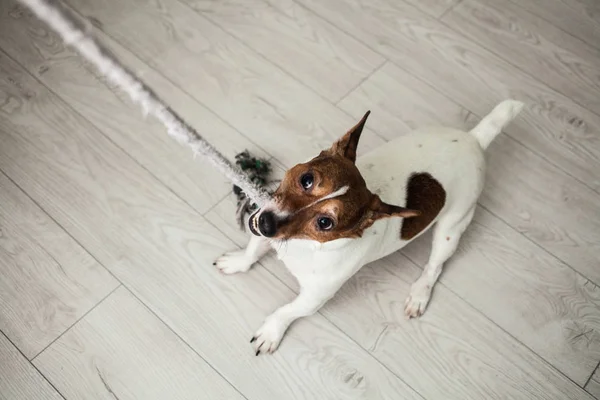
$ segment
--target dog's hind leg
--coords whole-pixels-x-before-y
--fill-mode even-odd
[[[252,265],[261,259],[271,248],[269,240],[263,237],[255,236],[253,235],[245,249],[226,253],[216,260],[213,265],[217,266],[222,273],[229,274],[244,272],[248,271]]]
[[[405,302],[405,313],[408,318],[415,318],[420,316],[424,313],[431,296],[433,288],[439,277],[442,271],[443,264],[453,255],[457,248],[460,238],[473,218],[475,205],[465,213],[458,214],[451,214],[440,218],[434,227],[433,234],[432,248],[428,263],[426,265],[420,277],[411,286],[410,293]]]

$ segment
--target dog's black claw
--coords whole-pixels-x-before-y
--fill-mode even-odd
[[[255,356],[258,356],[260,354],[260,350],[259,348],[256,352]]]
[[[253,343],[256,339],[257,338],[253,336],[250,341],[250,343]]]
[[[215,266],[216,266],[217,263],[215,262],[214,261],[212,265]]]

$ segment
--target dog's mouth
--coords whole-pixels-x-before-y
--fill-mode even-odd
[[[249,230],[250,230],[253,235],[258,236],[262,236],[260,233],[258,225],[258,219],[257,217],[261,210],[257,210],[254,214],[251,215],[248,221]]]
[[[286,221],[277,217],[273,211],[258,210],[253,214],[251,215],[248,221],[248,226],[252,234],[256,236],[271,238],[275,238],[278,234],[281,223]]]

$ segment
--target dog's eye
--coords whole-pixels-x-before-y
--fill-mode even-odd
[[[310,189],[313,185],[314,181],[314,177],[311,173],[307,173],[303,175],[302,176],[300,180],[301,186],[306,190]]]
[[[323,231],[331,230],[333,227],[333,221],[331,218],[325,217],[319,217],[317,221],[317,224],[320,230],[325,230]]]

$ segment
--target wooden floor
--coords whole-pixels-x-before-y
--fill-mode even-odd
[[[0,399],[195,399],[281,400],[286,399],[545,399],[600,399],[600,61],[600,3],[596,0],[67,0],[73,14],[87,19],[101,41],[230,159],[244,149],[272,159],[282,170],[315,154],[347,130],[369,108],[373,113],[359,151],[363,153],[417,127],[433,124],[470,128],[498,102],[510,96],[526,102],[526,110],[489,149],[488,180],[475,217],[454,258],[448,263],[427,313],[420,320],[404,321],[402,307],[409,288],[429,254],[429,235],[400,253],[364,267],[318,314],[295,323],[274,356],[254,357],[248,340],[267,314],[294,297],[298,285],[272,255],[247,274],[225,277],[211,263],[222,252],[244,244],[248,237],[236,228],[230,183],[167,136],[158,122],[143,119],[135,106],[14,0],[0,0]]]

